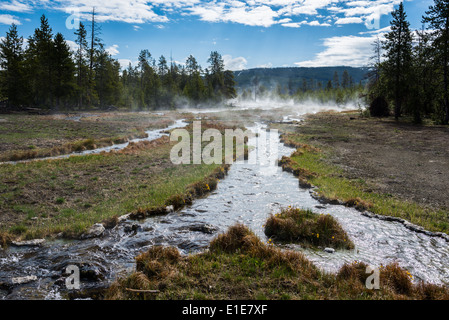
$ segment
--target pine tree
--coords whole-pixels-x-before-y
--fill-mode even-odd
[[[121,97],[120,74],[120,64],[109,55],[101,45],[100,48],[97,52],[94,65],[95,79],[95,90],[98,95],[99,103],[102,108],[112,106],[118,103]]]
[[[224,62],[222,56],[216,51],[213,52],[212,51],[208,60],[208,63],[210,63],[210,73],[211,71],[210,78],[211,83],[213,90],[215,100],[220,100],[224,92]]]
[[[344,70],[342,78],[342,85],[343,89],[345,89],[349,88],[350,84],[350,78],[349,74],[347,70]]]
[[[7,101],[8,107],[17,107],[24,103],[24,94],[27,90],[25,83],[23,65],[24,57],[24,53],[22,48],[23,44],[23,37],[19,37],[16,24],[12,24],[6,35],[7,36],[0,41],[0,56],[1,78],[0,89],[3,96],[7,97]]]
[[[75,65],[72,59],[72,55],[69,47],[61,33],[57,33],[54,39],[54,45],[53,58],[55,74],[54,77],[54,95],[56,99],[56,105],[58,108],[60,107],[61,99],[65,99],[66,103],[69,96],[73,93],[75,84]]]
[[[401,3],[398,8],[392,12],[393,20],[390,22],[391,26],[391,30],[385,37],[386,39],[383,43],[383,48],[386,52],[384,55],[386,59],[384,64],[387,81],[392,91],[390,94],[394,98],[395,104],[395,118],[397,119],[401,116],[402,110],[402,104],[406,98],[407,94],[409,90],[407,80],[411,71],[412,53],[412,42],[413,40],[409,22],[407,20],[407,16],[404,9],[403,3]]]
[[[428,23],[429,30],[432,30],[433,46],[433,55],[441,67],[441,69],[434,70],[442,76],[442,108],[444,113],[442,121],[445,125],[449,123],[449,47],[449,0],[435,0],[434,5],[429,7],[429,9],[423,19],[423,23]]]
[[[52,107],[53,103],[53,94],[54,88],[53,84],[54,76],[53,53],[54,47],[52,30],[45,15],[42,15],[40,19],[41,23],[40,27],[36,29],[33,35],[29,39],[29,44],[27,50],[27,64],[28,68],[27,72],[30,77],[32,88],[32,96],[33,94],[35,104],[47,107]]]
[[[338,89],[340,86],[339,76],[337,71],[334,72],[334,73],[332,85],[333,85],[333,88]]]
[[[224,95],[226,99],[232,99],[236,97],[237,95],[235,88],[236,83],[234,79],[234,72],[227,70],[224,73]]]
[[[88,69],[86,56],[88,51],[88,46],[86,37],[87,33],[84,24],[80,21],[79,27],[75,34],[77,37],[75,41],[78,46],[78,48],[75,56],[76,60],[77,75],[78,95],[78,107],[82,107],[85,102],[87,102],[88,94],[89,81],[88,74]]]

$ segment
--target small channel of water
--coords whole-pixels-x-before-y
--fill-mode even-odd
[[[163,129],[151,130],[145,131],[148,137],[144,138],[138,138],[130,140],[124,143],[114,144],[110,146],[88,150],[50,157],[37,158],[33,159],[16,161],[11,161],[0,163],[1,164],[14,164],[35,161],[49,160],[62,159],[68,158],[72,156],[81,156],[97,154],[104,152],[118,151],[123,149],[127,147],[130,143],[134,142],[135,143],[143,141],[151,141],[160,138],[165,135],[167,135],[165,132],[173,129],[187,126],[189,124],[183,119],[179,120],[176,120],[175,123]]]

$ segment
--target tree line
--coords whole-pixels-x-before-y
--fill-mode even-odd
[[[217,52],[211,52],[208,62],[210,66],[204,70],[191,54],[184,65],[168,62],[163,55],[156,61],[148,50],[142,50],[139,55],[137,67],[130,64],[123,72],[119,62],[108,53],[100,37],[101,30],[95,20],[95,12],[93,11],[89,30],[82,21],[75,33],[77,50],[72,51],[61,33],[54,35],[47,18],[43,14],[40,20],[40,25],[26,41],[20,36],[16,25],[12,24],[5,37],[0,42],[0,100],[10,109],[20,109],[24,107],[37,107],[55,110],[62,109],[70,110],[75,109],[106,108],[114,107],[147,110],[162,108],[173,108],[182,104],[218,103],[236,96],[234,73],[225,69],[223,57]]]
[[[348,102],[357,100],[364,87],[362,83],[355,83],[352,77],[347,70],[344,70],[340,76],[336,70],[332,78],[327,81],[318,81],[314,79],[302,79],[301,85],[295,85],[293,79],[290,78],[288,82],[284,87],[278,83],[274,89],[269,89],[261,83],[258,76],[255,76],[252,81],[253,87],[249,88],[243,89],[240,98],[244,100],[254,100],[268,98],[293,99],[298,102],[311,100],[323,103],[332,102],[339,104],[344,104]]]
[[[431,5],[422,18],[422,29],[412,31],[402,2],[392,13],[391,31],[387,33],[384,40],[377,39],[374,44],[374,53],[367,96],[368,102],[371,106],[371,111],[380,115],[388,112],[390,105],[396,119],[404,115],[413,117],[415,122],[420,123],[424,117],[430,118],[439,124],[449,124],[449,0],[434,0],[434,5]]]

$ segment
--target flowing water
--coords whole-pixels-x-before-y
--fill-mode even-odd
[[[25,162],[38,161],[47,160],[64,159],[73,156],[82,156],[95,154],[99,154],[103,152],[108,152],[121,150],[127,147],[131,143],[137,143],[143,141],[151,141],[159,138],[167,134],[165,132],[177,128],[184,127],[189,124],[182,119],[180,120],[176,120],[174,124],[171,125],[164,129],[153,130],[149,130],[145,132],[148,137],[142,138],[138,138],[130,140],[124,143],[114,144],[110,146],[77,152],[62,155],[25,160],[4,162],[4,163],[13,164]]]
[[[309,190],[300,188],[297,178],[275,166],[267,165],[268,161],[259,161],[255,164],[245,163],[233,165],[227,177],[218,183],[218,188],[206,198],[198,199],[190,206],[167,215],[149,218],[143,221],[124,221],[98,238],[85,240],[48,242],[41,247],[11,247],[0,251],[0,282],[9,282],[13,277],[36,276],[38,280],[0,291],[0,299],[61,299],[67,291],[61,277],[66,267],[71,264],[79,265],[82,271],[81,289],[92,289],[105,287],[115,279],[134,269],[134,256],[154,245],[176,246],[184,254],[199,252],[207,247],[212,238],[238,222],[248,225],[263,241],[268,241],[263,232],[263,226],[269,215],[289,206],[313,209],[317,213],[331,214],[339,221],[357,247],[356,251],[340,251],[329,253],[319,250],[304,250],[296,245],[290,245],[290,249],[301,250],[318,266],[329,272],[335,272],[346,262],[357,260],[376,266],[395,261],[412,273],[415,279],[440,284],[449,282],[449,247],[444,239],[431,237],[411,231],[399,223],[367,218],[354,209],[338,205],[324,205],[313,198]],[[257,139],[262,139],[265,131],[263,124],[256,124],[252,130],[260,133],[258,137],[250,139],[249,144],[256,145]],[[294,149],[278,144],[277,157],[290,155]],[[279,141],[278,132],[266,132],[268,138]],[[268,156],[272,150],[268,149],[259,154]]]

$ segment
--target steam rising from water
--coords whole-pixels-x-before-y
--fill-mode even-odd
[[[345,104],[338,104],[335,102],[326,102],[324,103],[316,100],[310,99],[302,101],[297,101],[293,99],[284,99],[277,97],[264,97],[256,100],[252,99],[242,99],[238,98],[228,101],[228,103],[223,105],[211,108],[191,108],[187,107],[181,111],[196,113],[212,113],[235,110],[235,111],[246,110],[266,110],[281,111],[291,114],[291,116],[298,117],[307,114],[312,114],[325,111],[334,111],[339,112],[352,110],[356,110],[360,108],[359,101],[351,101]]]

